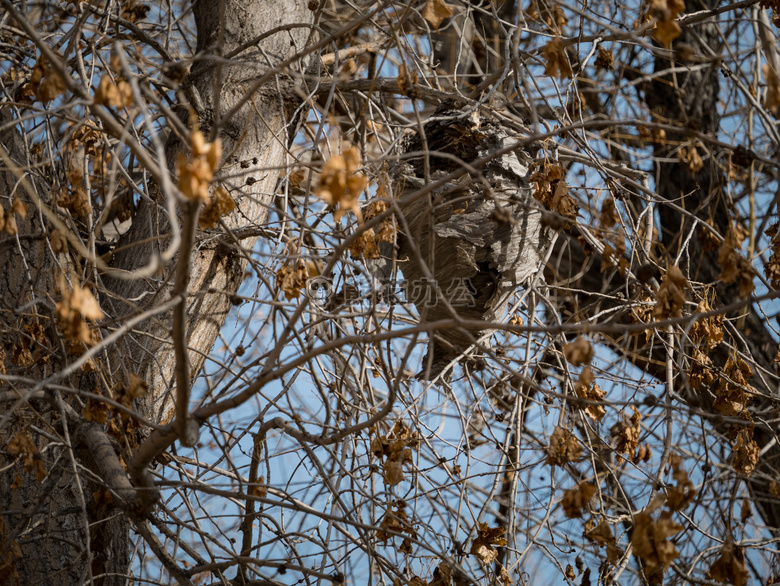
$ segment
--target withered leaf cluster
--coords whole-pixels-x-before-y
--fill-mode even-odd
[[[331,157],[323,166],[320,176],[320,180],[316,195],[332,206],[339,205],[334,215],[337,220],[349,211],[354,213],[359,222],[363,222],[359,202],[359,197],[368,185],[368,180],[359,170],[361,163],[360,151],[355,147],[349,147],[342,154]]]
[[[382,460],[384,483],[393,486],[398,485],[403,479],[403,464],[412,461],[412,448],[418,447],[419,441],[417,432],[410,429],[401,421],[397,421],[385,436],[375,436],[371,442],[371,453]]]
[[[60,281],[60,287],[62,298],[56,305],[55,310],[58,325],[66,340],[75,344],[81,344],[87,347],[93,346],[95,342],[87,320],[97,321],[103,318],[104,314],[94,296],[89,289],[85,288],[74,282],[69,290],[63,276]]]
[[[732,465],[737,472],[746,476],[750,475],[753,471],[759,460],[760,449],[753,438],[753,427],[741,429],[737,434],[736,440],[732,452]]]
[[[644,511],[634,516],[634,527],[631,539],[634,554],[644,561],[647,574],[651,576],[662,574],[679,555],[675,545],[667,539],[680,531],[684,528],[672,519],[672,512],[664,510],[655,520],[649,511]]]
[[[587,338],[583,336],[578,336],[574,342],[569,343],[564,346],[564,355],[566,359],[572,366],[577,367],[591,362],[593,355],[593,347]]]
[[[557,37],[550,40],[545,46],[543,51],[543,55],[545,63],[545,74],[552,77],[558,76],[561,80],[572,76],[572,69],[566,54],[564,43],[562,37]]]
[[[690,336],[693,342],[705,352],[709,352],[723,341],[723,315],[715,315],[705,318],[699,319],[693,323],[690,329]],[[696,313],[708,313],[713,309],[709,304],[706,298],[702,298],[696,309]]]
[[[757,273],[750,263],[739,251],[745,236],[743,231],[731,228],[721,246],[718,255],[718,262],[721,268],[720,279],[727,284],[739,281],[739,296],[745,298],[749,296],[755,288],[753,280]]]
[[[498,558],[498,553],[494,546],[502,547],[507,545],[507,540],[504,536],[506,529],[502,527],[491,528],[487,523],[480,523],[477,528],[477,535],[472,544],[470,551],[471,554],[475,555],[480,562],[485,565],[493,563]]]
[[[550,443],[547,452],[546,463],[552,466],[563,466],[568,463],[579,461],[582,455],[582,448],[579,441],[572,431],[558,425],[550,436]]]
[[[617,546],[617,543],[612,529],[606,521],[602,521],[596,526],[592,528],[593,521],[590,520],[591,528],[586,528],[584,536],[598,544],[600,547],[606,546],[607,562],[614,565],[623,554],[623,550]]]
[[[579,207],[575,199],[569,195],[568,187],[564,179],[565,173],[562,167],[557,163],[545,162],[531,174],[530,181],[535,184],[533,196],[547,207],[570,220],[575,220],[579,211]]]
[[[678,511],[684,509],[693,499],[696,495],[696,491],[686,471],[682,465],[682,458],[677,454],[672,454],[670,458],[670,462],[673,472],[673,478],[676,482],[676,486],[672,486],[667,489],[667,505],[671,511]]]
[[[212,228],[216,226],[220,218],[232,212],[235,208],[235,202],[225,188],[221,187],[216,187],[211,195],[210,199],[204,207],[199,217],[199,226],[203,229]]]
[[[735,545],[731,536],[728,536],[719,552],[719,556],[710,568],[707,574],[707,578],[726,584],[730,584],[734,586],[745,586],[748,582],[748,573],[745,564],[744,553],[744,549]]]
[[[574,385],[574,389],[578,396],[594,403],[584,404],[582,408],[587,416],[596,421],[600,421],[606,414],[606,408],[600,403],[607,393],[594,381],[594,376],[589,365],[582,369],[579,379]]]
[[[655,19],[656,23],[651,33],[653,38],[663,45],[668,45],[681,34],[682,30],[676,20],[679,14],[685,10],[685,4],[684,0],[650,0],[649,5],[648,14]]]
[[[13,458],[21,458],[25,471],[29,472],[34,471],[37,482],[43,481],[47,474],[43,458],[28,431],[19,431],[11,438],[6,447],[6,452]],[[18,475],[11,488],[17,488],[21,485],[22,479]]]
[[[625,412],[621,413],[620,421],[611,428],[611,434],[616,443],[616,451],[620,453],[625,453],[633,456],[638,446],[641,430],[640,422],[642,418],[641,413],[633,406],[631,406],[633,413],[630,418],[626,416]]]
[[[778,229],[780,222],[776,222],[765,231],[765,234],[771,238],[771,249],[772,253],[769,259],[765,262],[764,267],[765,275],[775,289],[780,289],[780,239],[778,236]]]
[[[7,212],[0,204],[0,229],[13,236],[18,233],[17,216],[23,219],[27,216],[27,207],[25,203],[20,200],[17,196],[14,196],[9,210]]]
[[[422,17],[431,24],[434,30],[438,30],[444,20],[452,16],[453,14],[453,9],[443,0],[427,0],[422,12]]]
[[[658,320],[681,317],[685,302],[685,291],[688,287],[688,281],[679,268],[675,265],[668,265],[666,274],[662,278],[662,282],[657,293],[656,305],[653,311],[653,316]]]
[[[598,488],[594,483],[588,482],[581,482],[575,487],[565,491],[561,502],[565,515],[569,518],[578,518],[582,516],[582,512],[596,493]]]
[[[394,502],[394,506],[387,510],[380,523],[379,528],[376,532],[377,538],[385,544],[393,538],[398,533],[402,534],[405,533],[416,539],[417,533],[405,509],[406,504],[401,500]],[[407,543],[405,547],[409,547],[411,543]],[[408,540],[404,539],[405,543]]]
[[[214,172],[220,161],[222,150],[221,140],[217,139],[211,143],[206,142],[204,135],[193,123],[193,129],[190,134],[190,145],[192,153],[192,158],[187,157],[182,151],[177,154],[176,167],[178,178],[178,187],[180,191],[187,199],[204,203],[210,203],[209,187],[213,178]]]
[[[395,243],[395,231],[392,217],[388,216],[376,227],[366,229],[359,227],[360,233],[358,237],[349,247],[350,254],[352,258],[362,257],[366,259],[375,259],[380,258],[379,242]],[[365,221],[369,221],[380,214],[386,211],[389,207],[389,203],[385,200],[377,198],[368,203],[365,212]]]
[[[738,356],[733,356],[728,359],[724,368],[725,376],[719,377],[718,384],[715,391],[716,397],[714,406],[721,414],[729,416],[748,416],[747,405],[753,394],[753,389],[747,382],[753,374],[752,370],[747,362]]]

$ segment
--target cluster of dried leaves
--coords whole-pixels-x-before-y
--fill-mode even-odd
[[[559,164],[548,162],[539,163],[529,179],[535,185],[533,196],[546,206],[572,222],[576,219],[579,209],[577,202],[568,192],[568,187],[565,181],[565,172]]]
[[[302,289],[306,286],[307,280],[320,274],[320,267],[315,261],[304,261],[300,256],[300,252],[301,248],[299,240],[294,239],[287,243],[284,255],[285,259],[281,267],[276,271],[277,283],[277,288],[283,292],[288,301],[294,298],[298,298]]]
[[[16,235],[18,231],[17,220],[17,216],[23,219],[27,216],[27,207],[25,203],[20,200],[17,196],[14,196],[10,207],[7,212],[0,204],[0,229],[11,235]]]
[[[95,103],[107,106],[119,108],[129,108],[133,103],[133,95],[130,83],[121,74],[121,67],[118,57],[113,53],[110,62],[110,69],[118,74],[114,76],[107,72],[103,75],[94,95]]]
[[[632,455],[632,460],[636,460],[635,454],[640,440],[642,415],[634,406],[630,406],[633,414],[628,418],[624,410],[621,414],[620,419],[610,430],[612,438],[615,442],[615,448],[617,452]]]
[[[596,382],[591,368],[589,364],[593,357],[593,348],[590,342],[583,336],[578,336],[574,342],[564,345],[564,355],[568,363],[575,367],[585,364],[577,381],[574,385],[574,390],[577,396],[585,400],[581,405],[586,415],[595,421],[600,421],[606,414],[606,409],[602,404],[602,400],[606,393]]]
[[[82,414],[87,421],[104,424],[108,421],[107,431],[112,437],[122,440],[130,445],[135,445],[135,431],[140,428],[140,424],[136,418],[132,417],[129,413],[98,399],[89,398],[82,410]],[[120,381],[111,389],[110,396],[115,401],[126,407],[129,411],[133,409],[135,400],[144,398],[148,390],[148,385],[139,376],[131,372],[127,382]]]
[[[385,436],[376,435],[372,438],[370,450],[373,455],[382,460],[382,474],[386,485],[395,486],[403,481],[403,467],[406,462],[412,463],[412,448],[416,448],[419,444],[418,432],[411,430],[400,420],[395,422]]]
[[[721,268],[720,279],[727,284],[739,281],[739,295],[744,298],[749,297],[755,287],[753,281],[757,273],[749,261],[739,251],[747,235],[747,231],[740,227],[732,227],[729,231],[720,248],[718,256],[718,262]]]
[[[563,466],[571,462],[576,462],[580,460],[582,456],[582,448],[579,441],[572,431],[558,425],[551,434],[545,462],[551,466]]]
[[[13,458],[20,458],[26,472],[34,471],[37,482],[42,482],[47,474],[43,458],[28,431],[18,431],[11,439],[6,446],[5,451]],[[18,488],[22,483],[22,478],[18,473],[10,488]]]
[[[764,267],[765,276],[769,279],[773,288],[780,289],[780,239],[778,236],[778,229],[780,226],[780,222],[776,222],[766,230],[765,234],[771,238],[771,249],[772,253],[769,259],[765,262]]]
[[[625,257],[626,249],[626,240],[624,232],[619,223],[619,216],[612,196],[608,196],[603,202],[600,215],[600,222],[602,229],[602,233],[595,235],[604,242],[604,248],[602,253],[601,272],[605,272],[615,266],[619,268],[621,275],[625,276],[629,266],[629,260]]]
[[[209,187],[213,178],[213,174],[221,159],[221,140],[217,139],[211,143],[207,143],[204,136],[193,122],[193,129],[190,134],[190,145],[192,153],[191,159],[182,152],[177,153],[176,166],[178,181],[178,187],[182,195],[189,200],[208,204],[210,200]]]
[[[387,215],[377,227],[367,228],[360,227],[358,236],[349,247],[349,251],[352,258],[376,259],[380,257],[379,242],[395,243],[395,230],[392,216]],[[371,201],[366,208],[364,216],[366,223],[387,210],[390,204],[378,194],[377,198]]]
[[[679,25],[676,21],[677,17],[685,10],[685,5],[684,0],[650,0],[646,18],[651,18],[655,20],[655,25],[651,32],[652,36],[655,40],[663,45],[670,45],[672,41],[680,35],[682,31]]]
[[[56,304],[55,311],[58,327],[67,341],[77,348],[91,347],[97,342],[93,337],[93,332],[86,320],[96,321],[103,318],[104,314],[94,296],[89,289],[85,288],[74,282],[69,290],[64,279],[61,275],[60,282],[60,288],[62,299]]]
[[[337,220],[351,210],[357,218],[362,224],[362,214],[359,202],[359,197],[368,185],[368,180],[363,174],[358,172],[361,165],[360,151],[355,147],[349,147],[342,154],[331,157],[323,166],[320,176],[320,184],[315,194],[331,206],[339,206],[334,215]]]
[[[667,265],[667,272],[662,278],[662,282],[656,295],[656,303],[653,313],[653,317],[660,320],[671,318],[681,317],[685,302],[686,297],[685,292],[688,287],[688,281],[679,268],[675,265]]]
[[[668,539],[684,528],[673,519],[673,514],[684,509],[693,499],[696,493],[686,471],[682,468],[682,458],[674,453],[670,458],[673,478],[677,485],[668,487],[666,497],[659,495],[640,513],[634,516],[634,525],[631,541],[634,554],[644,562],[646,574],[652,579],[663,574],[672,562],[679,557],[676,545]],[[666,508],[655,518],[654,511],[665,503]]]
[[[47,62],[45,58],[40,57],[33,68],[29,81],[23,85],[17,94],[17,99],[22,102],[26,102],[31,103],[36,101],[46,104],[66,92],[67,88],[65,81],[57,71]]]

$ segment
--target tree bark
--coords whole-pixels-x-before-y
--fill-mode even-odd
[[[19,219],[19,239],[6,237],[0,244],[0,260],[5,269],[1,282],[6,372],[24,377],[10,390],[0,388],[5,403],[21,398],[12,413],[5,410],[0,442],[4,447],[18,433],[29,434],[47,473],[40,481],[16,459],[5,453],[0,481],[0,556],[1,578],[8,583],[39,584],[80,584],[103,573],[102,584],[124,584],[129,562],[129,523],[104,497],[105,483],[76,471],[80,465],[100,476],[101,462],[94,462],[96,447],[88,442],[77,445],[81,406],[69,396],[61,400],[51,388],[36,389],[35,384],[60,371],[75,359],[67,355],[52,312],[58,298],[56,274],[66,274],[83,259],[51,251],[51,215],[58,213],[52,201],[53,185],[41,180],[34,185],[41,199],[39,206],[21,187],[7,161],[1,178],[4,193],[16,193],[30,208],[26,220]],[[191,84],[200,126],[208,140],[222,139],[223,160],[214,183],[228,189],[237,209],[222,220],[230,230],[262,225],[273,202],[279,170],[285,164],[295,108],[301,103],[294,90],[305,61],[292,59],[285,69],[272,73],[279,64],[305,49],[312,15],[305,3],[194,1],[200,58],[185,84]],[[255,238],[233,243],[223,230],[208,238],[196,236],[190,259],[176,256],[158,272],[130,280],[96,275],[94,292],[110,324],[118,324],[168,301],[175,273],[180,262],[191,262],[191,277],[187,285],[185,330],[189,380],[199,373],[230,310],[230,301],[244,277],[248,261],[237,249],[253,250]],[[58,383],[94,392],[104,383],[110,386],[127,380],[127,373],[137,373],[150,387],[138,411],[151,422],[164,423],[173,417],[176,364],[169,311],[143,321],[112,350],[109,357],[97,359],[100,376],[78,372]],[[131,273],[161,259],[171,241],[170,218],[166,218],[167,199],[176,195],[156,184],[157,199],[143,199],[110,264],[113,268]],[[21,128],[4,117],[2,143],[19,169],[30,168]],[[166,151],[170,170],[180,143],[172,134]],[[122,456],[127,460],[135,440],[143,440],[143,432],[125,444]],[[247,91],[265,75],[269,80],[247,98]],[[173,221],[187,222],[187,205]],[[259,35],[278,27],[278,31],[256,42]]]

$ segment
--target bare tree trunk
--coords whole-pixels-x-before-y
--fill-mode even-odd
[[[59,372],[76,358],[69,356],[55,324],[54,305],[60,297],[57,275],[71,276],[69,271],[82,260],[51,249],[53,184],[34,183],[40,203],[19,184],[20,173],[8,167],[29,168],[29,145],[24,144],[21,131],[4,115],[1,141],[10,155],[1,178],[4,193],[14,193],[28,205],[27,219],[18,218],[19,236],[0,239],[0,260],[5,270],[0,283],[6,372],[21,376],[12,388],[0,388],[4,405],[15,409],[3,411],[0,442],[5,448],[0,476],[0,582],[30,584],[79,584],[105,573],[99,584],[123,584],[128,570],[129,522],[106,500],[105,479],[98,480],[104,462],[98,459],[80,416],[81,406],[70,396],[36,384]],[[290,58],[305,49],[312,14],[305,4],[223,0],[194,2],[200,59],[189,76],[200,126],[208,140],[222,139],[223,161],[216,178],[236,202],[236,211],[222,219],[231,231],[263,225],[273,201],[279,170],[285,163],[292,116],[300,100],[294,89],[303,62]],[[77,372],[56,382],[89,391],[127,381],[128,373],[135,373],[150,385],[140,413],[155,423],[170,421],[174,407],[175,369],[186,367],[191,381],[201,369],[227,315],[247,267],[247,259],[237,252],[238,244],[251,251],[255,238],[229,242],[223,230],[217,238],[196,237],[191,249],[191,278],[187,286],[186,343],[189,366],[175,360],[170,311],[140,322],[109,356],[96,359],[98,373]],[[181,257],[177,257],[159,272],[142,279],[119,280],[96,276],[95,295],[113,325],[167,302]],[[129,272],[146,266],[170,246],[171,227],[165,218],[166,198],[175,196],[157,185],[158,200],[143,200],[110,266]],[[167,150],[169,170],[179,141],[172,136]],[[139,435],[120,449],[125,461]],[[33,442],[14,449],[13,437],[28,438]],[[258,42],[257,37],[276,27],[277,31]],[[187,209],[175,221],[187,222]],[[29,454],[29,470],[20,462]],[[274,71],[287,59],[287,68]]]

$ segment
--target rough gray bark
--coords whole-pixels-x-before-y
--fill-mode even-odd
[[[274,196],[278,169],[284,165],[293,111],[298,104],[291,74],[301,65],[292,56],[304,50],[312,15],[305,3],[225,2],[194,2],[200,59],[187,82],[207,140],[222,138],[224,158],[216,183],[226,188],[236,202],[236,210],[223,220],[231,230],[262,225]],[[2,515],[0,553],[9,564],[1,576],[6,583],[39,584],[79,584],[105,572],[101,584],[124,584],[129,552],[128,518],[146,511],[119,511],[108,502],[96,502],[92,493],[105,487],[100,479],[103,462],[94,462],[96,446],[79,433],[81,406],[68,395],[63,403],[50,388],[42,388],[28,401],[18,401],[13,412],[5,411],[0,441],[4,447],[17,431],[36,426],[45,430],[45,435],[32,433],[48,475],[40,482],[18,462],[10,466],[6,453],[0,478],[0,508]],[[33,364],[20,364],[8,351],[4,357],[6,372],[23,376],[3,401],[7,405],[74,360],[66,354],[52,314],[57,292],[55,277],[83,259],[51,251],[49,215],[61,213],[52,204],[53,185],[42,178],[33,184],[41,201],[39,207],[23,189],[7,160],[0,178],[3,194],[16,194],[29,205],[27,220],[19,220],[19,238],[4,237],[0,246],[3,335],[5,348],[30,348]],[[198,374],[230,309],[230,299],[243,279],[247,261],[236,252],[226,232],[196,241],[192,253],[186,315],[186,344],[190,379]],[[137,373],[150,387],[139,413],[158,424],[171,420],[176,364],[169,311],[143,322],[114,349],[106,364],[100,364],[102,378],[112,384],[123,381],[127,372]],[[125,272],[133,271],[159,259],[171,242],[166,200],[175,194],[156,185],[157,198],[143,200],[109,265]],[[121,323],[168,300],[172,277],[180,261],[177,256],[158,273],[135,279],[96,278],[95,294],[111,324]],[[2,121],[3,143],[16,167],[31,168],[21,131],[4,111]],[[98,383],[94,375],[75,374],[60,383],[95,392]],[[178,147],[173,137],[167,150],[170,170]],[[247,99],[247,91],[265,75],[268,80]],[[276,26],[281,30],[257,42],[258,37]],[[230,62],[215,63],[210,56],[230,56]],[[77,465],[83,465],[91,474],[73,475]],[[284,60],[290,60],[289,69],[272,73]],[[251,251],[255,240],[247,238],[239,244]],[[187,222],[187,206],[175,222]],[[120,449],[127,461],[133,445]],[[67,412],[70,430],[59,414]],[[19,474],[21,486],[10,486]],[[39,324],[44,335],[35,335]]]

